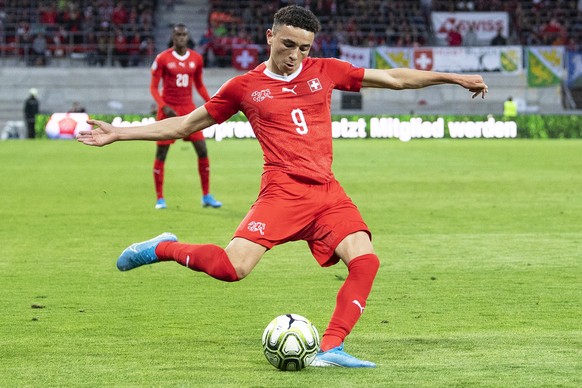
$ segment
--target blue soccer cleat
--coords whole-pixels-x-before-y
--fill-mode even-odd
[[[127,271],[143,265],[150,264],[158,262],[158,258],[155,253],[156,248],[160,242],[178,241],[177,237],[171,233],[164,233],[154,238],[143,242],[141,242],[132,244],[122,252],[117,261],[117,268],[121,271]]]
[[[211,194],[207,194],[202,197],[202,203],[203,207],[209,207],[218,208],[222,206],[222,203],[216,200]]]
[[[156,203],[155,208],[156,209],[166,209],[167,207],[166,203],[164,198],[159,198]]]
[[[377,367],[375,363],[368,361],[362,360],[350,355],[343,351],[343,342],[341,345],[324,352],[319,351],[310,366],[321,367],[335,367],[358,368],[372,368]]]

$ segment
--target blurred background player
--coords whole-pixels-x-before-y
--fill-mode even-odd
[[[36,88],[31,88],[29,91],[29,97],[25,100],[24,109],[23,108],[24,114],[25,122],[27,129],[27,138],[34,139],[36,134],[35,131],[35,120],[36,116],[39,112],[39,102],[37,98],[38,92]]]
[[[192,90],[194,86],[201,97],[206,101],[211,100],[202,79],[203,57],[188,47],[189,35],[187,27],[183,24],[176,24],[173,29],[171,47],[157,55],[152,65],[150,91],[158,106],[157,115],[157,120],[188,114],[196,108],[193,99]],[[193,133],[183,140],[191,141],[197,154],[202,193],[202,206],[218,208],[223,205],[209,193],[209,183],[210,167],[206,143],[202,131]],[[153,170],[155,188],[157,199],[155,209],[163,209],[167,207],[163,194],[165,161],[170,147],[176,140],[157,141],[157,147]],[[162,92],[158,89],[162,80]]]

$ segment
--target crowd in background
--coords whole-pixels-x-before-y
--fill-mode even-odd
[[[0,55],[4,56],[17,55],[22,56],[28,65],[39,66],[45,65],[53,58],[76,56],[85,59],[92,65],[140,66],[155,49],[154,41],[155,13],[157,9],[157,0],[33,0],[0,0]]]
[[[313,56],[337,57],[339,53],[339,44],[346,44],[356,46],[376,46],[380,45],[399,46],[426,45],[430,40],[430,31],[427,16],[428,10],[422,6],[421,1],[415,0],[394,1],[360,0],[338,1],[334,0],[300,1],[273,1],[268,3],[258,0],[210,0],[211,5],[208,22],[209,27],[204,40],[210,50],[217,51],[220,56],[231,39],[239,39],[235,44],[240,44],[240,37],[250,44],[264,44],[265,29],[270,28],[273,13],[282,6],[292,3],[302,5],[312,10],[321,21],[322,29],[316,38],[312,52]]]
[[[506,11],[510,18],[510,32],[506,37],[500,33],[490,42],[478,42],[472,29],[461,31],[452,28],[446,40],[446,44],[468,46],[481,44],[562,45],[572,49],[579,48],[582,41],[582,0],[485,0],[463,1],[435,0],[283,0],[266,2],[261,0],[210,0],[206,33],[201,37],[191,37],[196,41],[198,50],[211,59],[207,63],[222,66],[230,66],[230,51],[237,46],[253,45],[263,50],[265,46],[265,30],[269,28],[274,12],[281,7],[293,3],[310,8],[322,21],[322,31],[317,35],[311,55],[325,57],[339,57],[339,45],[411,47],[436,44],[431,28],[430,11],[460,12],[487,11]],[[52,58],[75,55],[82,56],[91,65],[138,66],[147,64],[155,53],[154,31],[155,25],[155,12],[173,9],[174,0],[164,0],[158,8],[158,0],[62,0],[58,1],[20,0],[0,0],[0,55],[12,54],[23,55],[29,65],[43,65]]]
[[[493,45],[517,44],[522,45],[562,45],[572,49],[579,48],[582,41],[582,0],[486,0],[464,1],[436,0],[402,0],[398,1],[380,0],[324,0],[274,1],[266,3],[260,0],[211,0],[207,31],[201,42],[203,53],[211,52],[216,57],[228,56],[228,50],[237,45],[264,45],[264,31],[268,28],[273,12],[280,7],[293,3],[310,8],[322,21],[322,30],[316,38],[311,56],[338,57],[339,45],[413,47],[436,44],[431,26],[430,13],[434,11],[457,12],[487,11],[492,12],[507,12],[510,18],[510,34],[504,37],[500,32],[491,42],[478,42],[472,29],[462,31],[452,28],[446,41],[450,46]]]
[[[464,12],[481,11],[495,12],[500,11],[507,12],[510,18],[511,34],[508,38],[512,44],[531,45],[559,45],[575,47],[582,44],[582,0],[485,0],[463,1],[433,0],[434,11],[460,11]]]

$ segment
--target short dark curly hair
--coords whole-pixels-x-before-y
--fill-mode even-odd
[[[287,25],[303,29],[315,33],[319,32],[321,28],[321,24],[315,15],[308,9],[295,5],[291,5],[282,8],[277,11],[274,16],[273,29],[274,29],[278,26]]]

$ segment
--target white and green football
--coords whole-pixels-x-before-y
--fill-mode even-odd
[[[281,370],[288,371],[298,371],[310,365],[314,359],[319,348],[319,335],[315,326],[307,319],[301,315],[293,314],[285,314],[277,317],[271,321],[264,331],[262,337],[262,343],[265,356],[270,363],[275,367]]]

